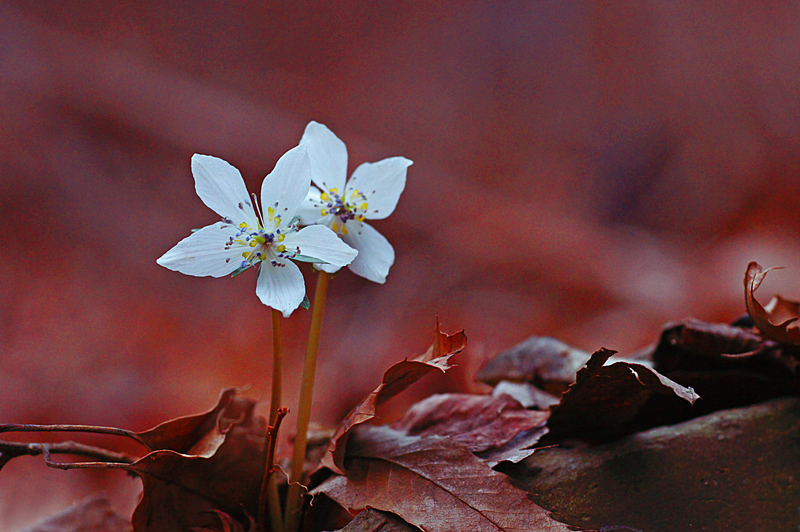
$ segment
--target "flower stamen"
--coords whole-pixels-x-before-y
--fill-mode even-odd
[[[281,267],[285,265],[277,259],[294,259],[301,251],[287,253],[286,245],[282,244],[287,235],[298,230],[298,226],[294,224],[281,228],[282,220],[281,214],[273,215],[275,209],[271,207],[267,210],[271,217],[269,220],[274,223],[275,229],[271,231],[264,229],[263,219],[258,220],[258,228],[252,228],[246,221],[238,225],[239,229],[235,235],[230,237],[224,246],[226,250],[241,246],[244,250],[241,254],[243,258],[242,267],[258,266],[267,259],[272,266]]]
[[[369,212],[369,206],[366,195],[362,192],[356,189],[340,195],[337,188],[332,188],[325,192],[321,192],[320,197],[321,203],[316,204],[316,208],[321,208],[320,213],[323,217],[331,216],[330,226],[332,230],[340,235],[344,235],[348,234],[347,223],[354,220],[358,222],[362,222],[366,219],[365,214]]]

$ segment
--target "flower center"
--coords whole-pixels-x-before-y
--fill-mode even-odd
[[[282,229],[280,225],[280,215],[274,215],[270,212],[269,221],[274,222],[275,228],[271,230],[265,230],[259,222],[259,227],[253,228],[243,221],[239,226],[237,233],[229,238],[228,242],[224,246],[226,250],[238,247],[242,249],[241,255],[243,259],[239,270],[247,269],[252,266],[256,266],[267,260],[274,267],[284,267],[286,264],[276,259],[293,259],[300,253],[300,247],[290,250],[282,243],[285,239],[286,235],[298,230],[297,225],[290,225]],[[225,262],[230,262],[230,257]],[[274,211],[271,207],[268,211]]]
[[[335,217],[331,227],[336,233],[347,234],[346,223],[351,220],[364,221],[368,206],[366,195],[356,189],[341,196],[336,188],[332,188],[327,192],[323,192],[320,197],[324,203],[321,212],[322,216],[326,216],[330,215]],[[341,226],[337,223],[341,221]]]

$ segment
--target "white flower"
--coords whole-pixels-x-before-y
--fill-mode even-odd
[[[365,163],[356,168],[349,181],[346,180],[348,156],[345,144],[324,125],[311,121],[306,128],[300,144],[307,146],[312,170],[311,178],[315,186],[311,186],[305,200],[297,212],[301,225],[319,224],[329,227],[347,243],[358,251],[358,255],[349,266],[354,273],[377,283],[384,283],[395,256],[393,248],[386,238],[364,221],[385,218],[392,213],[405,186],[407,169],[413,162],[403,157],[391,157],[375,163]],[[342,267],[332,263],[314,265],[319,269],[332,274]]]
[[[261,202],[264,212],[259,211],[254,194],[251,201],[240,172],[224,160],[209,156],[195,154],[192,158],[192,170],[198,195],[205,204],[221,216],[222,220],[198,230],[180,242],[156,261],[159,265],[188,275],[220,277],[258,266],[256,293],[263,303],[289,316],[304,300],[305,288],[302,272],[290,259],[314,262],[323,261],[340,268],[351,262],[357,253],[324,227],[314,226],[298,229],[295,213],[309,190],[311,166],[305,146],[297,146],[282,156],[271,173],[262,181]]]

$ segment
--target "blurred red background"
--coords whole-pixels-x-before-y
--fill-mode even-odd
[[[255,275],[215,280],[187,277],[160,267],[154,261],[180,239],[217,218],[195,195],[189,161],[194,152],[222,157],[240,169],[254,191],[282,153],[298,143],[307,121],[327,124],[348,145],[351,167],[398,154],[412,159],[407,187],[393,216],[374,225],[394,244],[398,257],[385,285],[373,285],[344,271],[332,284],[325,321],[313,418],[332,424],[378,382],[386,366],[427,349],[437,315],[445,332],[465,328],[470,342],[457,371],[416,386],[405,402],[434,390],[479,390],[471,376],[483,360],[534,334],[551,335],[590,352],[602,346],[629,353],[656,339],[664,322],[692,316],[706,320],[731,320],[743,311],[742,280],[748,260],[789,269],[770,276],[760,292],[800,296],[800,98],[800,5],[781,2],[404,2],[400,3],[119,1],[29,2],[5,0],[0,6],[0,224],[0,357],[0,422],[97,424],[143,430],[169,418],[210,409],[224,387],[249,385],[249,396],[268,398],[270,314],[254,295]],[[130,512],[138,497],[139,483],[114,473],[48,471],[40,459],[18,459],[0,472],[0,522],[4,531],[25,527],[100,488],[111,493],[120,512]],[[289,362],[287,407],[294,408],[309,314],[300,310],[284,325]]]

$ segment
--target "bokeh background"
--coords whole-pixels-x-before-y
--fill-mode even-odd
[[[374,225],[393,243],[398,257],[385,286],[373,285],[345,271],[333,281],[324,325],[314,418],[332,424],[377,383],[389,364],[427,349],[437,315],[445,332],[465,328],[470,342],[455,372],[423,382],[396,405],[435,390],[480,390],[471,377],[483,360],[534,334],[551,335],[588,351],[604,346],[628,354],[656,339],[664,323],[691,316],[710,321],[733,319],[742,312],[742,278],[748,261],[788,268],[770,275],[759,294],[800,295],[800,4],[784,2],[715,1],[569,2],[416,1],[412,2],[26,1],[3,0],[0,11],[0,422],[97,424],[144,430],[166,419],[210,409],[225,386],[249,386],[249,396],[268,398],[270,314],[254,295],[255,275],[220,280],[187,277],[157,266],[154,260],[190,232],[217,219],[195,194],[189,161],[194,152],[222,157],[240,169],[252,191],[313,119],[326,124],[348,144],[351,166],[400,154],[415,161],[395,215]],[[0,529],[19,530],[101,488],[110,493],[121,513],[131,512],[140,484],[117,473],[47,471],[40,459],[15,459],[0,475]],[[294,407],[309,314],[299,311],[284,325],[289,362],[287,406]]]

